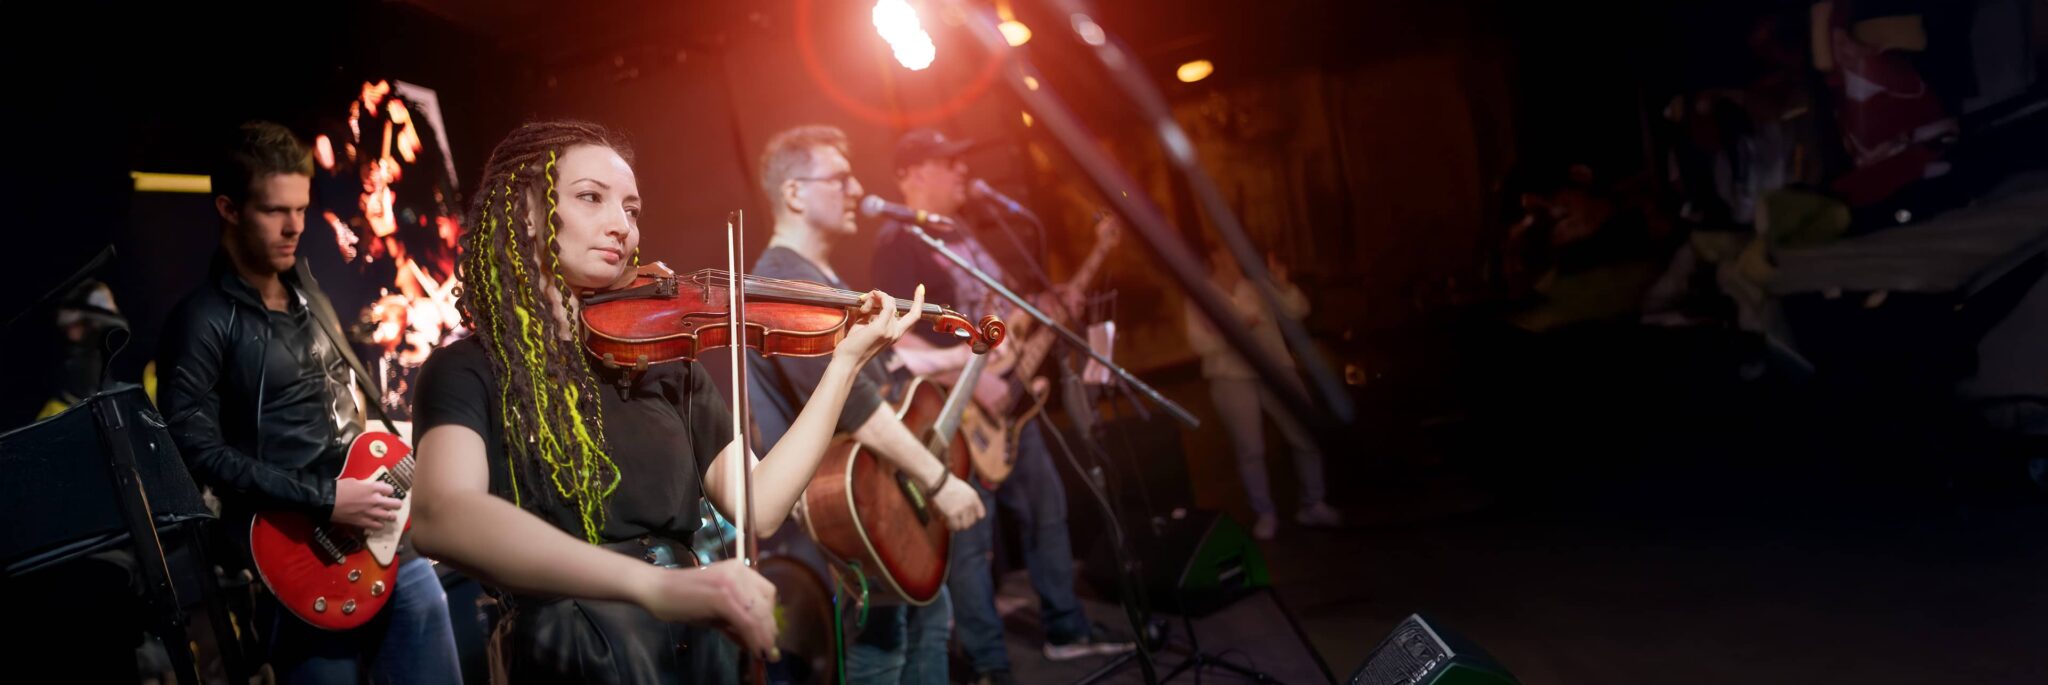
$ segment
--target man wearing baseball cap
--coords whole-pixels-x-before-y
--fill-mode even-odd
[[[1011,682],[1010,665],[995,604],[991,560],[997,504],[1022,527],[1026,561],[1040,603],[1047,639],[1043,650],[1048,659],[1061,660],[1129,651],[1136,645],[1111,638],[1103,628],[1089,621],[1074,593],[1075,571],[1067,523],[1067,497],[1035,418],[1024,424],[1012,474],[993,493],[977,485],[990,515],[955,535],[949,581],[959,638],[982,682]],[[872,272],[877,286],[886,289],[926,284],[928,301],[947,303],[977,315],[1011,309],[983,284],[930,249],[896,222],[888,221],[877,235]],[[895,148],[895,173],[906,206],[964,221],[960,210],[967,205],[969,174],[963,155],[976,147],[975,141],[952,138],[931,128],[906,132]],[[927,375],[956,373],[966,362],[970,352],[955,338],[919,328],[898,342],[896,351],[915,372]],[[1026,284],[1006,277],[1004,268],[969,230],[934,228],[927,229],[979,269],[1015,289]],[[983,377],[979,386],[999,389],[1014,379]]]

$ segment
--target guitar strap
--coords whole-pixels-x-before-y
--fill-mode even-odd
[[[354,353],[353,348],[340,334],[341,328],[337,315],[324,295],[319,290],[303,260],[295,266],[300,283],[300,292],[305,295],[307,309],[313,314],[316,324],[352,371],[354,382],[366,400],[366,404],[389,433],[398,435],[397,429],[384,410],[379,397],[368,385],[369,374]]]

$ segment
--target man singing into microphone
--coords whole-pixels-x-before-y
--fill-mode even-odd
[[[1040,597],[1047,658],[1059,660],[1129,651],[1136,645],[1109,637],[1104,629],[1090,622],[1074,593],[1075,571],[1068,530],[1066,494],[1039,430],[1037,419],[1025,424],[1011,476],[993,493],[978,487],[991,515],[955,535],[949,584],[960,639],[982,683],[1013,682],[1002,636],[1002,623],[995,606],[991,559],[996,503],[1021,526],[1031,582]],[[986,313],[1011,310],[1008,303],[909,233],[894,217],[881,228],[875,247],[872,274],[877,286],[890,289],[926,285],[928,301],[950,303],[964,312]],[[957,219],[968,198],[968,169],[961,156],[974,145],[971,141],[950,139],[936,130],[914,130],[900,139],[895,154],[896,178],[910,209]],[[895,348],[904,362],[920,375],[953,373],[965,365],[970,352],[954,338],[923,330],[903,338]],[[1028,285],[1005,278],[1005,269],[970,231],[938,221],[926,221],[927,230],[981,270],[1013,288]],[[980,385],[996,386],[1009,379],[984,378]]]

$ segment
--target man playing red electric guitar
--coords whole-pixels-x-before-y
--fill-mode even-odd
[[[340,329],[331,305],[296,254],[309,201],[313,163],[309,151],[287,128],[266,121],[242,124],[211,175],[220,222],[220,246],[207,279],[178,305],[167,321],[159,353],[160,403],[172,436],[193,475],[220,497],[228,560],[247,555],[250,516],[263,511],[296,511],[316,520],[373,530],[395,523],[400,503],[388,484],[358,479],[337,480],[350,442],[364,430]],[[401,554],[398,581],[383,611],[362,628],[335,632],[313,627],[287,612],[267,595],[259,601],[253,626],[269,649],[269,661],[284,683],[357,683],[367,677],[376,682],[454,683],[461,681],[445,597],[430,563],[408,552]]]

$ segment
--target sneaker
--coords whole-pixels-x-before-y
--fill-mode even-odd
[[[1277,516],[1271,512],[1259,515],[1252,529],[1252,534],[1255,539],[1261,541],[1270,541],[1275,538],[1279,524]]]
[[[1297,513],[1296,520],[1300,525],[1311,527],[1335,527],[1342,524],[1342,516],[1340,512],[1326,504],[1320,502],[1303,509]]]
[[[977,685],[1014,685],[1018,682],[1009,670],[997,670],[983,673],[973,682]]]
[[[1062,643],[1056,638],[1049,638],[1043,649],[1046,659],[1054,661],[1064,661],[1091,656],[1112,655],[1133,651],[1136,646],[1134,642],[1127,642],[1111,637],[1106,629],[1099,625],[1093,625],[1088,635]]]

